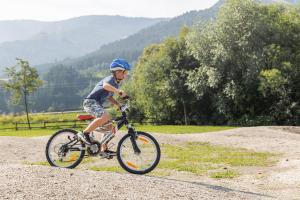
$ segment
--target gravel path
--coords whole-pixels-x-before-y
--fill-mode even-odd
[[[265,151],[281,153],[281,158],[276,166],[271,167],[246,169],[241,177],[231,180],[217,180],[202,176],[197,178],[174,174],[168,178],[104,172],[97,172],[89,170],[79,169],[74,170],[53,168],[44,166],[35,166],[25,165],[24,162],[45,161],[44,150],[48,137],[25,138],[11,137],[0,137],[0,199],[26,199],[30,200],[51,199],[300,199],[300,127],[255,127],[253,128],[243,128],[213,133],[180,135],[154,134],[160,143],[178,144],[188,141],[208,142],[233,147],[242,147],[259,151]]]
[[[233,189],[229,187],[223,187],[200,182],[196,183],[164,179],[145,176],[139,176],[127,174],[123,174],[103,172],[97,172],[86,170],[77,170],[55,169],[49,167],[31,166],[26,166],[15,164],[9,164],[0,166],[1,173],[0,177],[1,181],[0,186],[0,199],[90,199],[271,199],[263,194]]]

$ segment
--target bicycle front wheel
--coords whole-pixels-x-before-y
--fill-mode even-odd
[[[59,167],[64,168],[74,168],[78,165],[79,165],[83,158],[84,158],[85,152],[84,147],[86,146],[79,141],[78,140],[76,134],[78,133],[74,130],[68,129],[64,129],[57,132],[53,135],[50,138],[47,144],[46,149],[46,156],[47,160],[51,166]]]
[[[138,147],[140,151],[140,153],[135,152],[133,146],[131,139],[131,135],[129,134],[125,135],[120,141],[118,145],[117,152],[117,156],[119,163],[123,169],[131,173],[136,174],[145,174],[150,172],[158,165],[160,158],[161,153],[159,145],[155,138],[149,134],[144,132],[137,132],[137,137],[135,140]]]

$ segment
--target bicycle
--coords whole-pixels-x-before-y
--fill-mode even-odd
[[[121,116],[112,120],[104,126],[99,127],[94,131],[90,135],[92,143],[89,147],[77,138],[77,131],[72,129],[62,129],[53,134],[48,141],[46,147],[46,156],[47,160],[51,166],[63,168],[74,168],[80,164],[85,156],[97,156],[104,158],[111,159],[116,156],[121,167],[129,173],[138,174],[145,174],[150,172],[159,164],[161,153],[159,144],[153,136],[146,132],[136,131],[134,127],[128,122],[126,112],[129,108],[129,97],[126,97],[126,103],[121,108]],[[127,127],[128,133],[126,134],[119,140],[116,152],[106,153],[101,151],[101,147],[106,144],[106,148],[109,142],[114,138],[116,134],[124,125]],[[78,119],[90,122],[94,117],[90,115],[80,115]],[[107,132],[102,139],[98,141],[95,137],[95,133]],[[112,125],[113,129],[110,129]]]

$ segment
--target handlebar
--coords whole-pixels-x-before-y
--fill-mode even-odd
[[[128,96],[126,96],[121,99],[126,100],[127,100],[131,98]]]

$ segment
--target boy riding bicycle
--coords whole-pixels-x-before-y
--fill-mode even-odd
[[[85,99],[83,103],[83,107],[86,112],[96,117],[88,126],[84,131],[77,134],[78,138],[87,145],[90,146],[92,142],[89,134],[93,131],[98,127],[103,125],[107,123],[110,119],[109,115],[105,111],[102,104],[108,100],[114,105],[121,107],[120,103],[113,98],[113,95],[116,94],[123,98],[127,96],[125,92],[119,89],[119,85],[121,81],[125,78],[128,72],[131,68],[130,64],[124,59],[114,59],[110,65],[110,70],[112,74],[108,76],[103,79],[96,85],[92,91]],[[108,151],[107,146],[103,146],[101,151]]]

